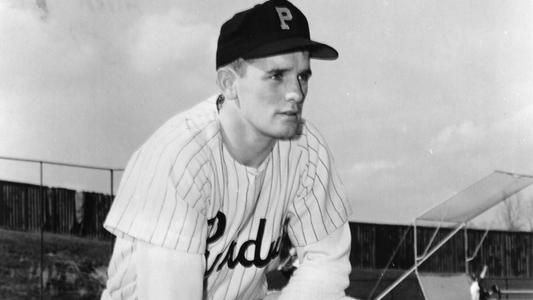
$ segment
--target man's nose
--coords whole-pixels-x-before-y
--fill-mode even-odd
[[[305,88],[301,81],[297,78],[296,78],[290,82],[289,85],[286,96],[287,101],[300,102],[304,101],[305,95],[306,93]]]

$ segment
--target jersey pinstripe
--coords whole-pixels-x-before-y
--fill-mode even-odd
[[[110,264],[108,285],[105,294],[114,299],[133,299],[135,295],[135,271],[127,265],[134,253],[135,241],[140,240],[154,245],[191,253],[200,253],[206,256],[205,287],[207,299],[260,299],[266,291],[265,271],[274,266],[279,252],[281,237],[285,226],[291,241],[298,246],[310,244],[326,236],[345,223],[351,211],[345,199],[341,182],[333,166],[332,158],[324,140],[312,125],[306,124],[300,137],[294,139],[278,141],[269,155],[257,169],[242,165],[231,156],[222,143],[215,101],[213,97],[176,116],[163,125],[130,159],[115,199],[103,226],[121,239],[115,248]]]

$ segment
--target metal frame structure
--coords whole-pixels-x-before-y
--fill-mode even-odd
[[[429,209],[418,217],[413,220],[414,236],[413,248],[414,254],[414,264],[411,268],[407,270],[388,287],[377,296],[375,300],[383,299],[387,295],[413,272],[419,277],[418,271],[418,267],[430,257],[460,231],[464,229],[465,273],[468,274],[469,270],[468,266],[470,261],[474,259],[480,249],[482,244],[488,233],[488,228],[475,249],[473,254],[469,256],[467,225],[472,219],[518,192],[533,183],[533,176],[499,171],[495,171],[492,173],[451,198]],[[488,203],[484,203],[486,199],[477,199],[477,201],[485,205],[478,212],[472,213],[464,213],[458,210],[461,213],[451,216],[448,215],[449,206],[446,206],[447,203],[455,201],[468,199],[469,193],[473,190],[484,191],[478,188],[486,183],[492,176],[502,176],[509,180],[505,187],[495,193],[489,195],[485,195]],[[418,254],[417,237],[417,221],[439,222],[431,239],[421,255]],[[448,223],[453,230],[440,240],[435,246],[431,247],[441,226],[442,223]],[[530,290],[502,290],[502,294],[528,294]],[[442,208],[446,208],[444,214],[432,214]],[[431,216],[426,218],[423,216]],[[441,217],[436,218],[437,215]]]

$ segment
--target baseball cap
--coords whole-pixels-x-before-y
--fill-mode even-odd
[[[223,66],[239,58],[258,58],[300,50],[308,50],[311,58],[333,60],[338,57],[338,52],[331,46],[311,40],[310,35],[308,21],[302,12],[290,2],[285,0],[270,0],[246,10],[236,14],[221,26],[217,47],[216,60],[216,68]]]

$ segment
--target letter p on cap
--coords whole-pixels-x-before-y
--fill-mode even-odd
[[[276,10],[278,14],[278,16],[280,20],[280,25],[283,30],[289,30],[290,28],[286,22],[292,20],[292,15],[289,9],[285,7],[275,7]]]

